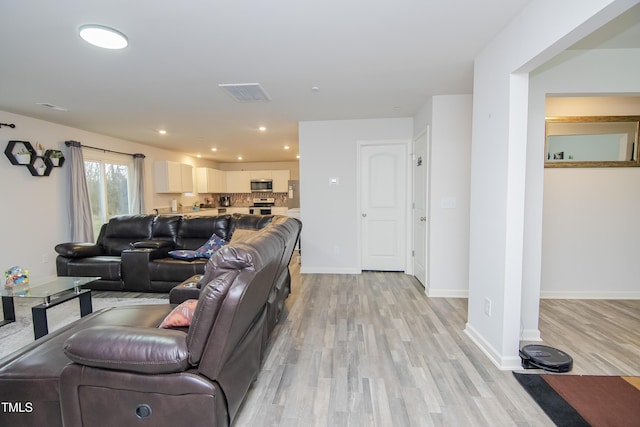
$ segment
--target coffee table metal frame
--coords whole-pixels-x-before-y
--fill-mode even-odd
[[[13,288],[2,290],[2,299],[4,320],[0,322],[0,327],[16,321],[15,315],[14,298],[18,297],[25,298],[43,298],[43,303],[32,307],[32,313],[34,334],[35,340],[48,334],[47,310],[72,299],[78,298],[81,318],[92,313],[91,290],[80,288],[85,284],[100,278],[101,277],[56,277],[26,285],[20,285]]]

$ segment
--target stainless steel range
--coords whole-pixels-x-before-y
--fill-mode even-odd
[[[272,213],[272,208],[275,203],[275,198],[263,197],[265,198],[253,198],[253,205],[249,209],[249,214],[269,215],[273,214]]]

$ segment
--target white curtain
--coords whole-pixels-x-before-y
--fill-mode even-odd
[[[76,242],[94,242],[94,236],[89,195],[86,182],[83,156],[81,143],[75,141],[67,141],[65,144],[69,147],[70,179],[69,215],[70,219],[71,241]]]
[[[145,155],[137,153],[133,155],[133,175],[132,190],[130,204],[130,209],[132,214],[145,214],[144,194],[144,183],[145,179],[144,172],[144,163]]]

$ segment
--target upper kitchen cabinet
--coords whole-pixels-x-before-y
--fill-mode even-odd
[[[197,178],[197,192],[201,194],[204,193],[223,193],[227,192],[226,181],[227,183],[226,174],[227,172],[209,168],[197,168],[196,172]]]
[[[288,192],[288,182],[290,178],[290,170],[274,170],[270,171],[272,175],[273,185],[273,193],[284,193]]]
[[[226,174],[227,181],[226,190],[227,193],[251,193],[250,181],[251,181],[251,171],[227,171]]]
[[[178,193],[193,192],[194,188],[193,181],[193,166],[172,161],[156,161],[154,164],[154,184],[156,193]]]

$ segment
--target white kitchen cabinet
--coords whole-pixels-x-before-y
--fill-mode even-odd
[[[215,183],[214,182],[213,192],[216,193],[226,193],[227,191],[227,176],[225,171],[218,170],[214,169]]]
[[[226,181],[226,172],[210,168],[197,168],[197,190],[199,194],[208,193],[227,193]]]
[[[193,166],[172,161],[156,161],[154,164],[154,185],[156,193],[181,193],[193,191]]]
[[[288,193],[288,182],[290,178],[290,170],[271,170],[273,182],[273,193]]]
[[[251,193],[250,184],[250,180],[251,180],[249,171],[226,171],[226,193]]]
[[[216,191],[217,185],[217,177],[215,169],[202,167],[196,169],[197,185],[197,191],[199,194],[214,193],[218,191]]]
[[[236,213],[241,214],[249,214],[249,207],[228,207],[226,213],[228,214],[232,214]]]
[[[268,170],[256,170],[254,171],[249,171],[250,173],[250,179],[254,180],[268,179],[272,179],[272,171]]]
[[[277,215],[286,215],[288,210],[288,208],[286,207],[272,207],[272,214]]]

